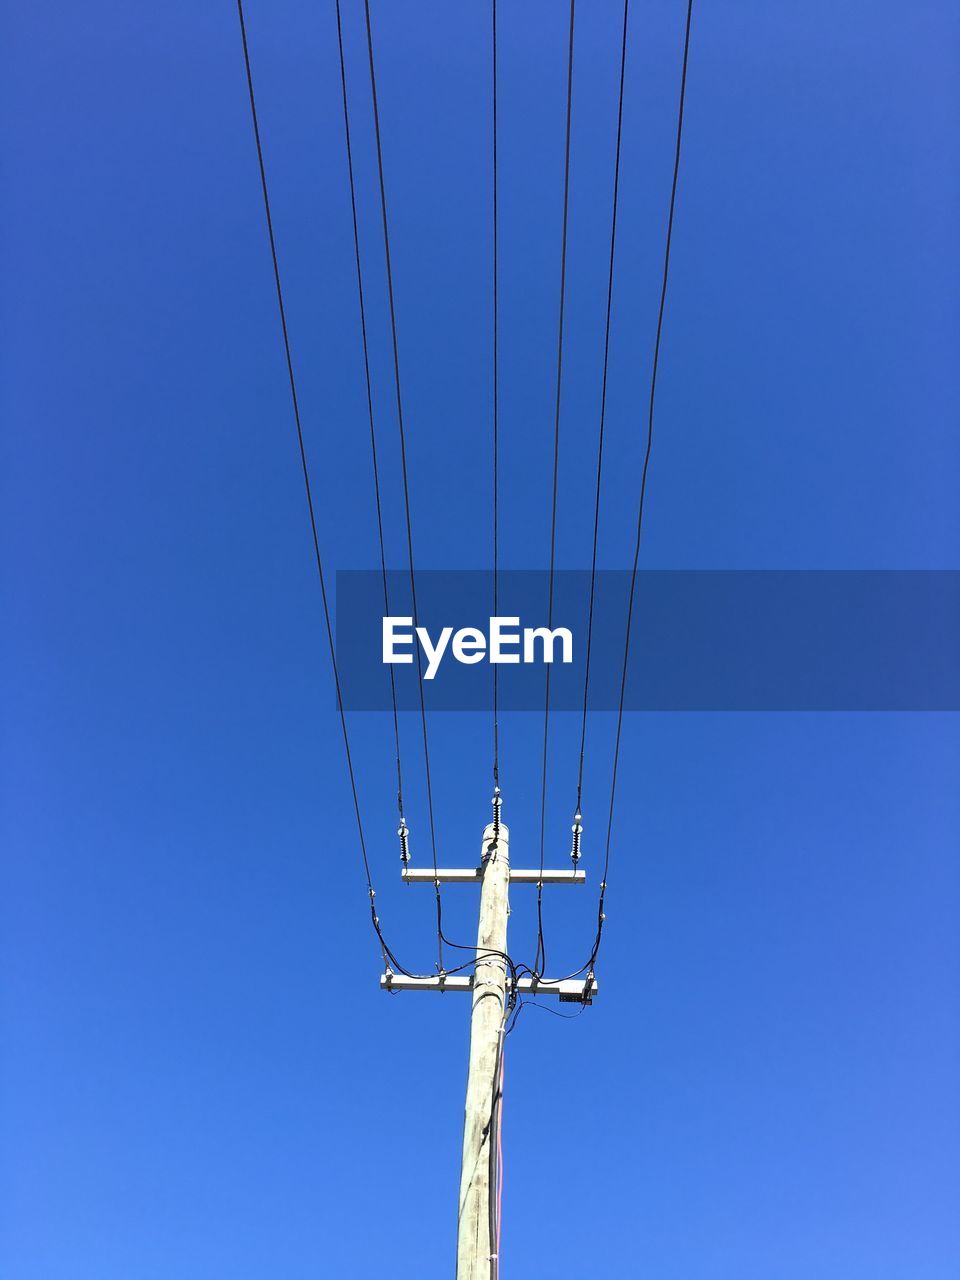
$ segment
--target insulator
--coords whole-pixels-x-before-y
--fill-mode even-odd
[[[493,815],[493,833],[495,838],[499,835],[502,800],[499,786],[495,786],[492,799]]]
[[[405,819],[401,816],[398,832],[400,842],[401,856],[402,863],[405,865],[409,862],[408,829]]]
[[[581,856],[581,852],[582,816],[578,809],[575,815],[572,830],[572,839],[571,858],[575,867]]]

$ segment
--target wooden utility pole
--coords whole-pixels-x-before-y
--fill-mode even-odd
[[[490,1156],[498,1138],[493,1127],[499,1087],[502,1040],[505,1028],[507,985],[506,955],[509,902],[509,830],[502,822],[496,832],[492,823],[484,829],[482,847],[482,875],[476,963],[472,995],[470,1050],[464,1123],[458,1223],[457,1280],[490,1280],[497,1250],[495,1205],[496,1189],[491,1175],[496,1163]]]
[[[497,1162],[491,1158],[492,1145],[498,1142],[494,1127],[499,1097],[505,1016],[514,1000],[525,995],[546,995],[588,1004],[599,990],[592,972],[583,979],[552,980],[534,976],[514,977],[506,963],[510,884],[584,884],[585,872],[578,870],[511,870],[509,862],[509,830],[502,822],[488,824],[483,833],[480,864],[477,868],[438,869],[403,867],[402,876],[407,883],[480,883],[481,890],[475,973],[418,977],[386,971],[381,978],[381,989],[393,992],[408,990],[459,991],[472,993],[470,1052],[464,1122],[458,1222],[457,1280],[494,1280],[498,1273],[498,1208],[494,1202],[497,1191],[492,1174]]]

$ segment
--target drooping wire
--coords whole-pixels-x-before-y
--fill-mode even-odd
[[[418,617],[411,512],[406,455],[396,315],[392,274],[387,206],[383,162],[374,52],[369,0],[364,0],[367,42],[374,124],[390,316],[395,388],[399,432],[412,610],[414,627],[418,627]],[[476,951],[476,946],[454,942],[443,932],[442,909],[433,804],[428,738],[420,648],[416,646],[421,725],[434,877],[438,951],[438,972],[453,974],[490,954],[498,954],[511,972],[514,987],[520,970],[508,953],[486,952],[450,970],[444,970],[443,945],[459,950]],[[500,808],[499,788],[495,788],[494,803],[494,843],[499,836]]]
[[[386,943],[375,906],[375,893],[367,851],[337,663],[314,506],[281,280],[254,89],[242,0],[237,0],[244,61],[265,214],[283,342],[314,554],[321,594],[325,626],[335,686],[342,736],[373,926],[379,940],[385,965],[391,960],[400,968]]]
[[[570,162],[575,8],[575,0],[570,0],[569,25],[563,206],[562,225],[555,416],[548,599],[548,630],[552,628],[554,593],[558,479],[565,295]],[[546,662],[543,744],[540,828],[540,875],[537,885],[537,942],[533,970],[539,976],[546,967],[542,904],[547,786],[551,664]]]
[[[643,524],[644,505],[653,438],[656,386],[662,337],[680,162],[692,18],[693,0],[688,0],[687,4],[671,189],[667,220],[656,334],[652,362],[648,405],[646,445],[642,467],[637,517],[637,528],[629,591],[620,689],[603,872],[599,894],[596,935],[588,961],[565,978],[574,978],[585,972],[592,976],[601,945],[605,919],[605,898],[610,860],[617,779],[636,583]],[[550,979],[544,985],[550,985],[567,979]]]
[[[546,1005],[540,1004],[532,997],[529,996],[518,1000],[509,1024],[506,1030],[508,1036],[514,1029],[524,1008],[528,1007],[535,1008],[552,1016],[565,1020],[571,1020],[580,1016],[585,1012],[588,1006],[586,1002],[581,1002],[575,1012],[567,1013],[553,1009]],[[550,982],[543,985],[550,985]],[[558,980],[550,980],[554,982]]]
[[[369,0],[364,0],[365,17],[381,208],[391,329],[395,390],[399,435],[413,623],[415,630],[419,624],[418,616],[411,513],[405,440],[398,340],[381,138],[372,29]],[[444,973],[443,948],[442,906],[438,871],[438,860],[421,655],[419,645],[415,645],[429,824],[433,862],[437,925],[438,971]]]
[[[498,186],[497,43],[497,0],[492,0],[492,235],[493,317],[492,348],[493,380],[493,491],[492,517],[493,551],[493,617],[498,616],[499,584],[498,536],[499,392],[499,337],[498,304],[499,249],[498,240]],[[498,663],[492,663],[493,681],[493,778],[496,798],[499,794],[499,734]]]
[[[432,976],[417,973],[403,966],[387,942],[375,904],[376,896],[366,844],[334,642],[307,457],[304,438],[271,209],[242,0],[236,0],[254,137],[282,336],[314,554],[320,588],[328,647],[335,687],[340,724],[358,834],[362,864],[370,906],[371,923],[378,940],[387,973],[394,971],[411,978],[426,978]],[[485,948],[470,959],[448,971],[452,975],[471,967],[478,961],[494,958],[502,959],[510,974],[506,1012],[511,1015],[516,1006],[517,986],[521,970],[507,953]],[[445,940],[448,945],[464,950],[477,950]]]
[[[605,916],[604,906],[609,866],[618,768],[636,582],[641,542],[646,487],[653,440],[656,388],[668,283],[670,259],[680,164],[693,1],[688,0],[686,17],[673,170],[664,250],[663,269],[649,394],[647,440],[642,469],[637,521],[637,529],[628,604],[620,691],[603,874],[598,910],[598,935],[592,952],[589,967],[592,971],[599,950]]]
[[[337,35],[342,96],[346,154],[347,161],[363,355],[364,373],[369,425],[384,608],[385,616],[391,616],[385,550],[379,471],[366,320],[366,312],[360,246],[348,96],[347,91],[340,0],[336,0]],[[400,738],[395,676],[393,665],[388,663],[395,748],[401,857],[404,864],[409,860],[408,831],[404,810]]]
[[[616,142],[608,277],[596,474],[595,499],[587,631],[585,650],[585,667],[575,815],[573,821],[573,843],[571,855],[575,868],[579,860],[582,825],[582,799],[590,672],[594,615],[605,420],[607,391],[618,206],[629,1],[624,0],[622,31]]]

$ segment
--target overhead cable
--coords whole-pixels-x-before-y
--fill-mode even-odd
[[[400,444],[400,449],[413,624],[415,629],[419,626],[413,544],[412,523],[402,397],[398,337],[381,135],[372,28],[369,0],[364,0],[364,5],[382,221],[388,292],[396,404]],[[415,646],[428,812],[434,875],[438,953],[438,972],[444,973],[442,910],[440,883],[437,875],[438,858],[421,654],[419,646]]]
[[[363,356],[364,373],[371,446],[372,467],[385,617],[392,614],[389,597],[377,448],[366,318],[366,313],[359,233],[350,121],[343,42],[340,0],[336,0],[337,35],[342,96],[346,154],[347,162]],[[395,673],[391,663],[389,673],[397,778],[397,800],[399,815],[398,837],[400,842],[401,859],[405,866],[409,859],[409,833],[404,810],[400,738]]]
[[[561,401],[568,218],[575,9],[575,0],[570,0],[567,75],[565,146],[558,331],[551,516],[550,561],[548,592],[548,629],[552,628],[554,595]],[[533,970],[539,976],[546,966],[542,905],[547,787],[551,664],[546,663],[541,797],[539,878],[537,885],[537,942]]]

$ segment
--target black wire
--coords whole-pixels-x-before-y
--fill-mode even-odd
[[[418,626],[415,573],[412,538],[412,525],[405,443],[396,316],[392,272],[377,89],[369,0],[365,0],[365,17],[377,156],[379,184],[390,314],[395,386],[400,442],[409,567],[414,627]],[[422,730],[436,901],[439,971],[444,972],[443,945],[462,950],[476,951],[476,946],[452,942],[443,932],[441,895],[437,874],[438,864],[432,796],[432,789],[421,660],[418,646],[417,651],[418,679]],[[446,972],[455,973],[492,954],[502,958],[515,979],[518,969],[508,953],[489,951]]]
[[[581,1003],[575,1012],[565,1013],[537,1003],[531,996],[525,999],[521,998],[505,1034],[508,1035],[515,1027],[522,1009],[529,1006],[563,1020],[572,1020],[582,1015],[588,1006],[585,1002]]]
[[[321,593],[326,634],[335,686],[340,723],[369,901],[372,926],[378,938],[385,966],[411,978],[431,976],[414,973],[403,966],[387,943],[375,906],[375,893],[366,845],[334,643],[331,619],[321,556],[309,470],[303,433],[270,204],[242,0],[237,0],[239,23],[266,222],[289,382],[314,553]],[[515,985],[517,970],[509,956],[497,951],[484,951],[458,969],[467,968],[478,959],[494,956],[502,958],[510,969]]]
[[[635,548],[631,576],[620,692],[603,875],[601,886],[598,921],[598,936],[591,958],[591,969],[599,949],[604,919],[603,908],[609,864],[618,767],[636,581],[641,541],[645,495],[653,438],[656,386],[664,317],[680,161],[693,0],[688,0],[685,30],[674,160],[664,253],[663,268],[649,397],[647,442],[642,469]]]
[[[373,925],[379,940],[385,963],[393,957],[382,933],[374,902],[375,895],[367,851],[336,658],[330,613],[319,543],[316,519],[302,425],[281,281],[254,90],[242,1],[237,0],[239,20],[248,90],[279,314],[302,472],[309,516],[314,554],[321,594],[325,626],[335,686],[342,735]]]
[[[418,625],[418,617],[410,503],[404,429],[396,317],[381,140],[373,44],[369,0],[364,0],[367,39],[384,241],[399,433],[413,622],[415,630]],[[427,728],[420,647],[415,645],[416,655],[429,822],[433,862],[437,920],[438,968],[443,973],[443,947],[442,908],[439,881],[437,877],[438,861]]]
[[[564,180],[558,331],[558,346],[555,415],[548,610],[548,629],[552,628],[554,594],[555,556],[562,372],[569,184],[575,6],[575,0],[570,0]],[[545,947],[543,932],[542,897],[545,848],[545,813],[546,807],[551,663],[546,663],[540,830],[540,876],[537,887],[537,909],[538,931],[534,970],[539,975],[546,967]]]
[[[493,372],[493,494],[492,521],[493,543],[493,616],[499,616],[498,548],[499,370],[498,279],[499,275],[498,214],[498,172],[497,53],[497,0],[492,0],[492,218],[493,326],[492,340]],[[514,979],[510,995],[510,1004],[504,1008],[500,1033],[491,1114],[489,1184],[489,1228],[491,1257],[490,1280],[496,1280],[499,1275],[499,1259],[496,1245],[499,1225],[498,1210],[499,1156],[497,1138],[502,1102],[502,1076],[506,1020],[517,1000],[515,968]],[[493,774],[495,801],[499,793],[499,772],[498,665],[493,663]],[[495,808],[495,821],[500,809]]]
[[[359,797],[352,759],[329,610],[278,261],[242,2],[237,0],[246,76],[290,390],[326,631],[337,698],[338,710],[355,814],[362,861],[370,901],[371,920],[386,964],[409,977],[422,977],[402,967],[388,946],[375,907],[375,896],[360,811]],[[688,0],[682,65],[676,144],[649,399],[647,444],[642,468],[637,534],[631,575],[604,866],[595,942],[588,962],[569,977],[576,976],[588,968],[592,972],[600,948],[605,917],[604,913],[637,569],[638,568],[647,475],[652,449],[655,391],[662,334],[680,159],[693,1]],[[365,3],[391,316],[414,615],[417,616],[408,487],[400,396],[399,363],[371,32],[368,0]],[[571,0],[570,47],[568,69],[567,140],[566,140],[563,257],[561,274],[560,334],[558,343],[557,415],[555,425],[554,495],[551,533],[551,621],[555,526],[556,523],[556,480],[559,447],[560,386],[562,377],[563,290],[565,272],[570,113],[572,96],[573,17],[575,0]],[[516,965],[507,953],[489,949],[453,969],[453,974],[493,955],[502,958],[511,972],[512,1019],[506,1033],[513,1029],[524,1004],[528,1002],[516,998],[518,975],[524,971],[540,976],[538,970]],[[434,872],[437,869],[436,850],[422,677],[419,681]],[[436,880],[438,943],[440,944],[440,969],[443,972],[442,943],[465,950],[476,949],[451,942],[443,937],[439,885]],[[545,965],[540,894],[538,890],[538,962]],[[545,708],[544,786],[541,806],[545,806],[545,787],[546,787],[546,721],[549,713],[549,665]],[[541,814],[541,870],[544,856],[543,811]],[[337,8],[340,49],[342,59],[339,2]],[[359,278],[359,246],[356,242]],[[554,1016],[567,1016],[548,1009]],[[349,128],[346,120],[349,150]]]
[[[581,728],[577,787],[576,814],[580,813],[582,796],[590,671],[596,582],[603,451],[608,374],[619,186],[629,0],[624,0],[614,181],[604,345],[601,398],[598,441],[592,553]]]
[[[493,313],[493,516],[493,616],[498,616],[498,424],[499,397],[498,390],[499,357],[498,334],[498,218],[497,107],[497,0],[492,0],[492,149]],[[493,663],[493,776],[495,788],[499,787],[498,664]]]
[[[603,873],[599,894],[596,937],[590,955],[586,963],[566,978],[575,978],[585,971],[592,973],[600,950],[605,920],[604,906],[609,865],[618,768],[636,582],[642,531],[646,486],[652,449],[656,385],[663,326],[680,161],[692,15],[693,0],[688,0],[686,16],[673,171],[666,231],[662,277],[655,342],[652,363],[648,410],[647,440],[642,468],[637,520],[637,529],[629,592],[624,651],[618,711]],[[548,985],[567,979],[550,979]]]
[[[387,211],[373,45],[369,0],[364,0],[368,52],[378,168],[381,210],[384,238],[398,422],[399,428],[409,567],[414,627],[418,625],[411,514],[405,444],[396,317],[393,286]],[[476,945],[455,943],[444,934],[432,795],[432,789],[420,648],[416,645],[421,720],[435,888],[439,971],[444,972],[443,945],[459,950],[476,951]],[[503,959],[515,981],[519,969],[508,953],[488,951],[448,972],[454,973],[469,966],[485,955],[496,955]]]
[[[347,160],[363,354],[364,369],[370,436],[384,607],[385,616],[391,616],[385,552],[381,498],[366,319],[358,224],[357,208],[342,30],[340,0],[336,0],[337,31]],[[397,800],[400,819],[404,820],[404,812],[399,723],[394,668],[390,663],[389,671],[397,776]]]

